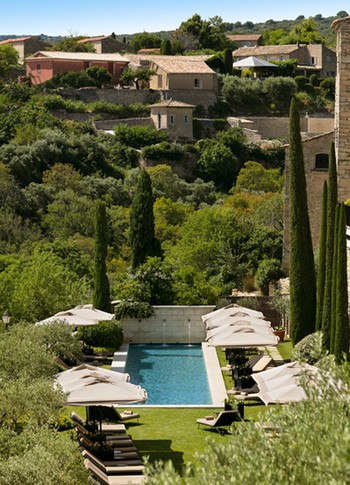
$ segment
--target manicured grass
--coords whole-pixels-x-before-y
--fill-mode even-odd
[[[147,408],[140,406],[136,408],[141,414],[139,425],[136,421],[126,423],[127,434],[130,434],[141,456],[148,456],[151,463],[159,460],[166,461],[171,460],[180,474],[184,465],[188,463],[199,464],[196,453],[206,450],[208,438],[215,442],[222,443],[230,439],[230,434],[220,435],[217,431],[202,427],[198,429],[196,419],[209,415],[214,415],[215,410],[207,408]],[[245,404],[245,420],[258,420],[258,414],[265,411],[266,407],[257,403]],[[85,407],[67,407],[62,409],[62,414],[68,417],[73,410],[85,418]]]
[[[287,362],[289,362],[291,358],[291,354],[293,349],[292,341],[289,339],[285,339],[284,342],[279,343],[277,348],[283,359]]]

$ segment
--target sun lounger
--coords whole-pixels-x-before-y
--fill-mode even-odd
[[[85,449],[82,453],[85,459],[87,459],[107,475],[134,474],[142,474],[144,468],[144,463],[140,460],[120,460],[106,461],[102,460],[92,453],[86,450]]]
[[[125,433],[126,432],[126,428],[124,424],[110,424],[102,423],[102,432],[105,434],[121,433]],[[85,420],[75,412],[71,412],[71,418],[73,422],[78,424],[81,426],[85,427],[86,425]]]
[[[265,370],[272,361],[272,359],[270,356],[264,355],[252,366],[252,372],[259,372]]]
[[[198,429],[202,425],[207,426],[214,429],[221,434],[223,434],[226,432],[221,428],[224,427],[231,426],[233,422],[243,421],[240,414],[236,409],[231,411],[223,411],[219,413],[217,417],[211,416],[207,416],[203,418],[197,419]]]
[[[127,485],[131,484],[133,485],[137,485],[141,484],[144,480],[143,475],[132,474],[122,475],[111,475],[109,476],[99,468],[86,458],[84,461],[85,466],[92,474],[98,481],[104,485]]]
[[[125,410],[124,412],[120,412],[115,408],[113,408],[114,411],[116,415],[116,419],[123,422],[134,419],[137,419],[137,422],[139,422],[140,414],[129,410]]]

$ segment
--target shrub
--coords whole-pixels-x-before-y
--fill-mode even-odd
[[[130,147],[135,148],[141,148],[148,145],[152,145],[168,139],[168,135],[166,132],[149,127],[143,126],[129,126],[125,124],[115,126],[115,139],[121,143]]]
[[[141,319],[150,317],[155,313],[152,307],[149,303],[145,302],[127,301],[123,301],[117,306],[115,314],[117,320],[119,320],[124,317],[137,318]]]
[[[256,274],[256,284],[260,289],[263,295],[268,295],[268,286],[271,281],[277,280],[282,276],[281,263],[278,259],[264,259],[259,265]]]
[[[118,349],[123,342],[123,331],[121,325],[115,321],[108,321],[106,322],[101,322],[97,325],[88,327],[82,330],[81,326],[78,330],[78,337],[81,338],[84,336],[84,342],[88,345],[99,347],[108,347]]]
[[[172,160],[177,160],[181,159],[184,154],[184,150],[181,146],[167,142],[162,142],[155,145],[147,146],[143,148],[142,153],[143,158],[147,160],[158,161],[163,159]]]
[[[293,349],[291,356],[291,360],[295,360],[299,362],[305,362],[312,365],[316,363],[324,357],[325,357],[325,353],[322,346],[322,332],[316,332],[311,334],[310,334],[297,343]]]

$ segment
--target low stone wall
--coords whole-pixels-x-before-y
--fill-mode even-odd
[[[204,341],[206,336],[205,326],[201,319],[201,316],[214,310],[215,305],[207,305],[203,306],[154,306],[154,315],[147,319],[123,318],[121,322],[124,332],[124,343],[180,343],[184,344],[195,343],[200,343]]]

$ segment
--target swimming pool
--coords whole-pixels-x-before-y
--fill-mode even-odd
[[[136,345],[129,345],[129,350],[125,370],[130,376],[132,383],[140,385],[147,390],[148,398],[145,404],[158,405],[199,405],[212,404],[212,400],[201,345],[184,345],[174,344],[164,345],[146,344]]]

